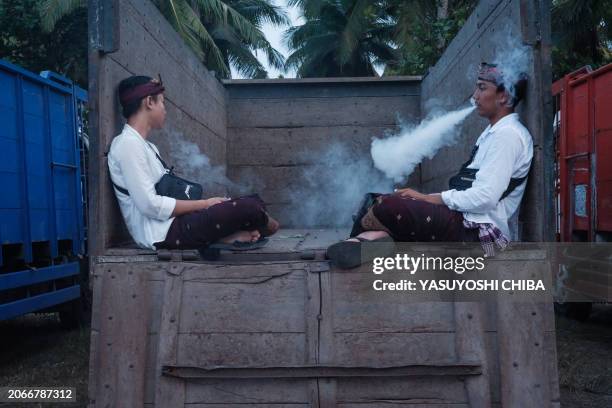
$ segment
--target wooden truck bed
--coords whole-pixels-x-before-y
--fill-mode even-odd
[[[334,270],[324,258],[325,247],[348,234],[346,230],[280,230],[265,248],[245,253],[224,254],[224,258],[215,262],[199,261],[192,251],[173,251],[167,261],[158,261],[156,252],[125,248],[109,249],[109,254],[98,258],[94,268],[94,312],[92,326],[92,406],[223,407],[379,407],[383,404],[395,407],[477,407],[501,404],[505,406],[552,406],[558,400],[552,311],[548,304],[502,299],[480,303],[454,302],[417,302],[406,294],[387,296],[371,289],[372,272],[367,269]],[[512,251],[496,259],[499,267],[515,275],[532,273],[523,266],[528,258],[530,268],[545,266],[538,251]]]

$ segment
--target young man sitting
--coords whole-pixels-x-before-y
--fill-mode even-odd
[[[482,63],[478,73],[478,78],[473,96],[479,115],[487,119],[490,123],[477,140],[472,155],[449,184],[449,190],[433,194],[424,194],[409,188],[402,189],[393,194],[379,196],[359,222],[363,232],[345,241],[337,243],[328,248],[327,256],[340,268],[353,268],[368,259],[361,259],[360,242],[391,240],[413,242],[450,242],[455,241],[480,242],[486,255],[493,256],[495,246],[502,249],[508,245],[510,236],[508,221],[518,209],[523,195],[533,154],[533,142],[530,133],[520,122],[514,109],[526,93],[526,76],[522,75],[512,84],[505,78],[502,69],[492,64]]]
[[[121,81],[118,90],[123,116],[128,120],[122,131],[112,142],[108,156],[108,167],[122,214],[132,238],[139,246],[154,249],[198,249],[218,242],[230,244],[241,243],[245,245],[259,241],[261,237],[274,234],[280,225],[267,214],[264,204],[257,196],[242,197],[235,199],[222,197],[194,200],[182,200],[160,195],[156,191],[155,185],[167,171],[160,160],[158,148],[148,140],[152,130],[162,128],[165,121],[164,88],[162,82],[146,76],[132,76]]]

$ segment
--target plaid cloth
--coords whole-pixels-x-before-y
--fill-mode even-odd
[[[491,257],[495,256],[495,244],[502,251],[506,249],[511,241],[495,226],[489,223],[477,223],[463,219],[464,228],[473,229],[478,228],[479,239],[482,247],[485,253],[485,257]]]

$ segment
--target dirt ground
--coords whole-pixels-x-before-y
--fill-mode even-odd
[[[18,408],[59,406],[57,407],[86,407],[87,399],[89,329],[62,330],[55,315],[36,316],[32,315],[6,322],[0,322],[0,386],[67,386],[76,388],[78,402],[74,404],[20,404]],[[612,305],[600,305],[595,307],[589,320],[584,323],[557,316],[557,338],[562,408],[612,408]],[[12,405],[0,403],[0,407],[16,407]]]
[[[56,314],[30,315],[4,322],[0,322],[0,386],[53,386],[57,387],[62,386],[76,388],[77,403],[47,404],[4,404],[0,403],[0,407],[16,407],[20,408],[39,407],[86,407],[88,398],[87,393],[89,349],[89,328],[66,330],[61,328]]]
[[[584,323],[558,316],[556,320],[558,364],[562,407],[567,408],[607,408],[612,407],[612,305],[595,305],[588,321]]]

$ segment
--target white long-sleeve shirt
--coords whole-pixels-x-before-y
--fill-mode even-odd
[[[478,223],[491,223],[498,227],[506,237],[510,237],[508,221],[518,209],[526,186],[526,181],[517,187],[507,197],[500,201],[500,197],[507,188],[511,178],[518,178],[526,176],[529,170],[533,154],[533,141],[529,132],[519,121],[518,114],[513,113],[504,117],[492,126],[488,126],[479,137],[476,143],[479,147],[474,159],[468,168],[479,169],[471,188],[462,191],[450,190],[441,193],[442,200],[451,209],[462,212],[466,220]]]
[[[108,165],[112,181],[117,185],[128,190],[129,196],[114,189],[119,203],[120,209],[129,231],[135,242],[141,247],[155,249],[153,244],[164,240],[174,219],[172,215],[176,204],[175,198],[157,195],[155,185],[166,171],[155,155],[159,153],[156,146],[146,140],[133,128],[126,124],[120,134],[112,141],[108,156]]]

